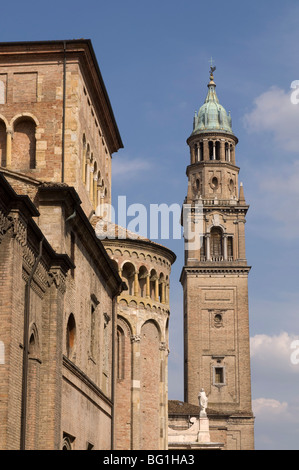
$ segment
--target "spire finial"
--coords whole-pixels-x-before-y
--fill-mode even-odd
[[[210,63],[210,80],[213,81],[214,77],[213,78],[213,73],[216,69],[216,66],[213,66],[214,61],[212,57],[211,56]]]
[[[216,86],[214,82],[214,78],[213,74],[216,69],[216,66],[213,66],[214,61],[212,57],[211,58],[209,62],[210,62],[210,82],[208,83],[208,87],[213,86],[215,87]]]
[[[210,62],[211,66],[210,64],[210,83],[207,85],[209,86],[211,85],[216,86],[214,82],[214,75],[213,75],[216,69],[215,65],[213,68],[213,64],[214,62],[213,57],[211,57]]]

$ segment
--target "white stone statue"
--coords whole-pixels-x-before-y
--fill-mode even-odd
[[[206,411],[208,404],[208,399],[203,388],[202,388],[198,395],[200,411],[200,417],[205,417],[207,416]]]

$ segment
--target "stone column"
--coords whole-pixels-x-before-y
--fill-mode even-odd
[[[98,195],[97,186],[98,177],[97,179],[97,174],[94,174],[93,179],[93,204],[95,212],[97,208]]]
[[[209,150],[208,141],[209,140],[205,139],[203,141],[203,159],[204,161],[208,161],[209,159]]]
[[[139,293],[139,283],[138,274],[139,273],[135,272],[134,277],[134,296],[137,297]]]
[[[146,297],[149,298],[150,296],[150,274],[147,274],[146,279]]]
[[[216,143],[217,142],[213,141],[213,160],[216,160]]]
[[[100,216],[104,216],[104,196],[102,192],[101,191],[100,202]]]
[[[220,142],[220,161],[225,161],[225,143],[222,139]]]
[[[155,281],[155,301],[158,302],[159,302],[159,282],[158,277]]]
[[[191,145],[190,151],[191,153],[191,164],[194,164],[196,159],[195,154],[195,149],[194,145]]]
[[[101,214],[101,190],[100,186],[97,186],[97,200],[96,215],[100,216]]]
[[[161,303],[165,304],[165,290],[166,286],[164,280],[162,283],[162,290]]]
[[[235,166],[235,148],[232,144],[231,151],[231,161]]]
[[[93,200],[93,171],[94,173],[93,167],[90,167],[89,184],[89,196],[92,203]]]
[[[9,167],[11,166],[12,147],[12,129],[8,128],[10,129],[7,129],[6,140],[6,166]]]
[[[227,260],[227,234],[224,234],[223,236],[224,252],[224,260]]]
[[[86,188],[89,193],[90,187],[90,161],[91,160],[87,159],[86,170]]]
[[[207,261],[210,261],[211,256],[210,253],[210,234],[207,234],[206,237],[206,257]]]

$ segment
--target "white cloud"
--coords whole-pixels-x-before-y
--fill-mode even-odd
[[[294,341],[299,340],[299,336],[291,335],[286,332],[281,332],[280,334],[271,336],[264,334],[256,335],[250,339],[250,343],[252,366],[256,374],[260,375],[264,380],[268,380],[272,378],[273,381],[277,380],[278,376],[286,378],[287,375],[291,381],[291,375],[299,373],[299,364],[295,364],[292,358],[295,358]]]
[[[270,415],[271,417],[281,415],[285,415],[288,411],[288,403],[286,402],[281,402],[275,399],[263,398],[254,399],[252,403],[254,415],[258,418],[266,415]]]
[[[133,180],[137,177],[144,172],[149,170],[151,167],[149,161],[145,159],[139,158],[131,158],[124,156],[120,156],[120,157],[112,161],[112,181],[123,181],[127,182]]]
[[[251,338],[251,360],[253,391],[254,398],[252,402],[253,412],[255,416],[255,440],[257,444],[257,449],[266,449],[271,450],[286,449],[298,449],[298,441],[299,435],[298,424],[299,420],[298,387],[298,380],[299,364],[295,365],[291,363],[291,354],[295,351],[292,347],[293,342],[299,340],[299,337],[284,332],[272,336],[264,334],[256,335]]]
[[[244,123],[248,132],[262,135],[262,152],[267,154],[259,157],[259,165],[256,173],[251,175],[255,179],[254,189],[250,195],[250,202],[255,214],[261,220],[258,225],[259,235],[268,237],[270,231],[273,237],[290,239],[299,237],[299,160],[294,160],[299,153],[299,104],[293,104],[291,100],[292,93],[296,93],[297,101],[299,96],[299,89],[292,89],[290,81],[290,91],[287,92],[277,87],[272,87],[264,93],[257,97],[254,102],[253,110],[244,116]]]
[[[245,126],[249,132],[253,133],[270,132],[278,145],[284,150],[292,152],[298,152],[299,146],[299,104],[293,104],[291,101],[291,93],[295,91],[290,89],[288,93],[277,87],[273,86],[254,100],[254,109],[244,117],[244,122]]]
[[[260,172],[254,176],[254,188],[249,195],[250,202],[255,214],[259,217],[260,222],[257,226],[259,235],[263,235],[268,238],[270,228],[272,236],[276,236],[280,238],[291,239],[298,238],[299,234],[299,160],[291,162],[286,160],[281,161],[273,160],[269,166],[269,160],[266,165],[260,166]],[[298,124],[298,141],[299,139],[299,122]],[[271,229],[269,226],[269,220],[271,224]],[[271,152],[270,146],[268,151]]]

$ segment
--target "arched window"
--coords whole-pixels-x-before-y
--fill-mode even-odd
[[[125,358],[124,349],[125,345],[124,336],[124,331],[118,325],[117,330],[117,379],[121,380],[124,379],[124,356]]]
[[[22,117],[15,122],[14,128],[12,150],[12,154],[13,158],[12,163],[13,167],[22,170],[34,169],[36,165],[36,137],[35,139],[36,126],[35,122],[31,119],[26,117]]]
[[[213,160],[214,159],[213,148],[213,142],[211,141],[209,141],[209,160]]]
[[[94,163],[93,154],[92,152],[90,157],[89,174],[89,196],[91,201],[93,201],[94,183]]]
[[[87,147],[85,134],[83,134],[82,143],[82,150],[83,154],[82,165],[82,175],[83,183],[86,184],[86,157]]]
[[[163,273],[161,273],[159,279],[159,299],[160,303],[165,302],[165,286],[164,277]]]
[[[234,145],[230,144],[229,149],[229,156],[228,154],[229,160],[230,162],[234,162],[233,146]]]
[[[158,284],[158,277],[156,271],[153,269],[152,268],[150,275],[150,298],[153,300],[158,300],[158,296],[157,287],[156,287]]]
[[[139,292],[141,297],[145,297],[146,295],[146,280],[148,273],[148,272],[145,266],[141,266],[139,270],[138,276],[139,284]]]
[[[229,145],[226,141],[225,146],[225,160],[228,161],[229,161]]]
[[[64,435],[63,440],[62,446],[62,450],[72,450],[72,441],[70,437],[66,435]]]
[[[30,358],[32,358],[36,359],[37,355],[37,348],[36,341],[34,333],[32,333],[30,337],[29,344],[29,354]]]
[[[219,260],[222,258],[223,254],[223,249],[222,230],[218,227],[213,227],[211,231],[210,244],[211,242],[211,254],[212,260]]]
[[[4,122],[2,121],[0,121],[0,164],[2,167],[6,167],[7,163],[6,158],[6,127]]]
[[[70,359],[74,359],[75,344],[76,336],[76,327],[74,315],[71,313],[69,317],[67,325],[66,338],[66,343],[67,357]]]
[[[130,295],[133,295],[134,293],[134,280],[135,268],[133,264],[128,262],[126,263],[125,263],[122,269],[122,275],[123,279],[126,283],[128,287],[128,291],[126,292]]]
[[[94,208],[95,211],[97,207],[97,195],[98,197],[97,190],[98,173],[97,170],[97,163],[95,160],[93,168],[93,192],[92,197]]]
[[[195,162],[199,161],[198,160],[198,146],[196,143],[194,146],[194,152]]]
[[[89,144],[87,144],[86,149],[85,170],[85,182],[87,191],[89,191],[90,179],[90,148]]]
[[[228,260],[231,261],[233,260],[233,238],[232,236],[228,236],[227,241],[227,252]]]
[[[199,160],[202,161],[203,161],[203,142],[200,142],[199,147]]]
[[[113,266],[116,272],[118,273],[118,264],[116,260],[112,259],[111,258],[111,263]]]
[[[29,359],[28,368],[27,401],[27,418],[26,441],[26,449],[31,450],[36,449],[38,444],[39,418],[39,405],[40,383],[40,356],[38,336],[38,332],[35,324],[33,324],[29,338],[29,345],[28,357]]]

